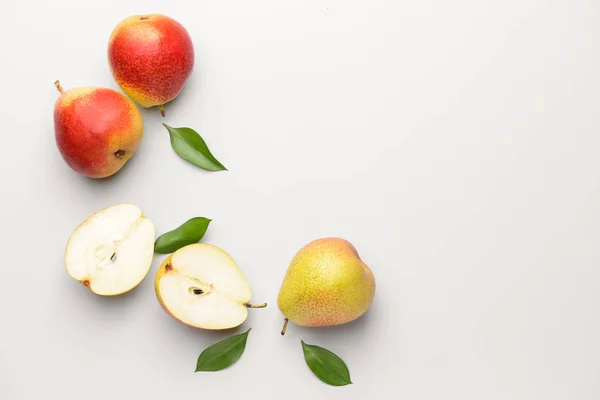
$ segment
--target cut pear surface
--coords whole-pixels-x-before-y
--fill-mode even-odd
[[[165,310],[174,318],[188,325],[200,328],[216,330],[232,328],[240,325],[246,320],[249,308],[263,307],[267,305],[254,306],[249,303],[251,296],[251,290],[244,276],[235,261],[224,251],[216,246],[205,244],[193,244],[181,248],[165,260],[157,272],[155,283],[156,293],[159,301]]]
[[[152,263],[155,234],[154,224],[146,218],[138,207],[132,204],[119,204],[97,212],[79,225],[70,238],[65,253],[65,263],[70,276],[83,284],[96,294],[108,296],[121,294],[130,290],[137,286],[147,274]]]

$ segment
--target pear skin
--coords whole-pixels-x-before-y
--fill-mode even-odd
[[[324,238],[309,243],[298,252],[292,260],[281,286],[278,298],[278,306],[287,319],[299,325],[310,327],[340,325],[354,320],[365,314],[372,302],[375,291],[375,278],[368,266],[361,260],[357,251],[352,244],[342,238]]]

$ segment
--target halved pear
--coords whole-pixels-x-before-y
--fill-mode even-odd
[[[96,294],[106,296],[111,296],[124,293],[136,287],[148,273],[152,262],[155,233],[154,224],[146,218],[138,207],[132,204],[120,204],[102,210],[92,215],[77,227],[71,236],[66,247],[65,260],[67,271],[71,277],[83,284]]]
[[[251,290],[244,276],[235,261],[224,251],[216,246],[205,244],[191,244],[178,250],[166,259],[160,267],[155,277],[155,289],[158,300],[167,313],[180,322],[194,327],[212,330],[228,329],[239,326],[246,320],[249,308],[264,308],[266,304],[254,305],[250,304]]]

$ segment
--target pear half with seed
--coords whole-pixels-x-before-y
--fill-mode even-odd
[[[65,260],[67,271],[70,276],[98,295],[111,296],[124,293],[136,287],[148,273],[152,262],[154,251],[155,228],[153,223],[145,217],[139,208],[132,204],[120,204],[102,210],[92,215],[78,226],[71,236],[66,247]]]
[[[224,251],[216,246],[205,244],[191,244],[180,249],[164,260],[157,273],[155,280],[155,289],[158,300],[167,313],[180,322],[194,327],[212,330],[228,329],[239,326],[246,320],[248,313],[248,308],[264,308],[266,304],[254,305],[250,303],[252,293],[247,281],[235,261]]]

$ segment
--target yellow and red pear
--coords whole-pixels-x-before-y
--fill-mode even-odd
[[[278,306],[286,318],[286,325],[288,320],[300,325],[309,327],[338,325],[352,321],[363,315],[371,305],[375,291],[375,280],[372,272],[367,265],[363,262],[354,246],[346,240],[339,238],[324,238],[312,242],[303,247],[295,256],[291,262],[281,286],[278,298]]]
[[[78,87],[65,91],[57,80],[55,84],[60,93],[54,108],[54,123],[56,144],[65,162],[75,171],[86,176],[94,178],[103,178],[114,174],[121,169],[137,150],[143,137],[143,120],[134,103],[121,93],[111,89],[99,87]]]
[[[108,47],[108,59],[110,68],[114,78],[123,91],[140,106],[147,108],[158,105],[164,117],[164,110],[163,105],[178,96],[193,70],[194,64],[194,48],[190,37],[186,29],[178,22],[172,18],[159,14],[131,16],[120,22],[114,29],[110,37]]]

